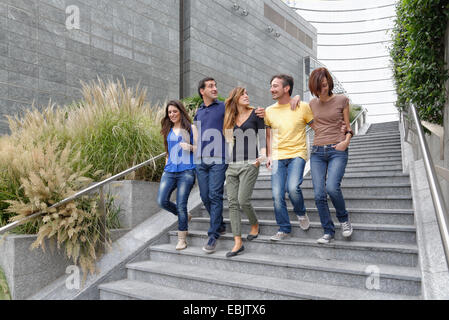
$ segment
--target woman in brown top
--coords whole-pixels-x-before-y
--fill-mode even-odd
[[[310,92],[315,96],[309,103],[314,116],[314,127],[315,135],[310,158],[312,179],[315,196],[315,200],[324,232],[324,236],[317,240],[318,243],[328,243],[334,239],[335,227],[330,214],[327,199],[328,194],[336,210],[336,216],[341,224],[343,237],[351,237],[353,230],[349,218],[340,186],[348,160],[348,147],[353,134],[350,126],[349,113],[349,99],[344,95],[337,95],[332,92],[334,86],[332,78],[327,68],[319,68],[312,71],[309,81]],[[346,133],[341,131],[342,120],[346,126]]]

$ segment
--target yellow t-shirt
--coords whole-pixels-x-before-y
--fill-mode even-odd
[[[272,158],[274,160],[290,159],[293,158],[300,157],[307,161],[306,127],[306,125],[313,120],[313,114],[308,103],[301,102],[300,107],[293,111],[291,109],[289,104],[280,105],[279,103],[269,106],[265,111],[265,124],[271,128]]]

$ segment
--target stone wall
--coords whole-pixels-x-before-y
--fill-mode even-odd
[[[85,81],[101,78],[125,78],[128,85],[133,86],[139,83],[147,88],[150,102],[163,101],[168,97],[179,97],[179,0],[0,0],[0,118],[4,118],[3,114],[13,114],[25,108],[29,108],[33,100],[39,105],[47,105],[50,98],[57,103],[68,103],[80,97],[80,80]],[[76,6],[79,10],[79,29],[66,29],[66,21],[74,11],[65,12],[68,6]],[[0,123],[0,133],[6,133],[6,122]]]
[[[85,82],[98,78],[125,79],[129,86],[141,85],[147,89],[150,103],[188,96],[196,93],[198,81],[205,76],[212,76],[217,80],[220,94],[225,97],[234,86],[241,85],[247,87],[252,104],[266,106],[273,103],[269,92],[269,81],[273,75],[281,72],[291,74],[295,79],[295,94],[303,94],[303,56],[316,56],[316,30],[279,0],[236,1],[222,0],[0,0],[0,134],[9,132],[3,115],[12,115],[30,107],[34,101],[37,107],[46,106],[50,100],[60,104],[69,103],[80,98],[80,80]],[[66,28],[74,21],[72,5],[79,9],[79,29]],[[233,10],[233,3],[238,3],[240,10]],[[245,16],[241,14],[244,7],[249,14]],[[273,27],[273,32],[267,32],[268,25]],[[185,12],[180,16],[181,3]],[[185,27],[180,30],[180,23]],[[278,31],[279,37],[273,36]],[[181,33],[184,41],[180,41]]]
[[[207,76],[212,76],[218,81],[219,95],[226,96],[232,88],[239,85],[247,88],[252,105],[268,106],[273,103],[269,90],[269,83],[272,76],[278,73],[286,73],[291,75],[295,78],[294,94],[303,95],[303,57],[310,56],[316,57],[316,29],[291,10],[282,2],[278,0],[239,1],[223,0],[188,0],[183,2],[185,7],[184,16],[184,72],[183,92],[185,96],[196,94],[198,81]],[[266,31],[269,25],[275,29],[270,33]],[[239,5],[238,11],[233,8],[234,2]],[[249,15],[242,15],[243,9],[247,11]],[[279,37],[274,36],[275,32],[280,33]]]

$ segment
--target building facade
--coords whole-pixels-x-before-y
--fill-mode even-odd
[[[247,87],[253,105],[267,106],[272,103],[269,91],[269,81],[275,73],[289,73],[295,78],[295,93],[303,95],[303,57],[316,57],[316,29],[304,20],[279,0],[236,1],[230,0],[14,0],[0,0],[0,134],[8,132],[4,115],[14,115],[30,107],[34,102],[37,107],[48,105],[49,100],[59,104],[66,104],[81,98],[80,83],[98,79],[124,79],[128,86],[139,86],[147,88],[149,100],[153,103],[162,102],[168,99],[181,98],[195,94],[198,81],[205,76],[212,76],[217,80],[220,95],[226,96],[233,87],[239,85]]]

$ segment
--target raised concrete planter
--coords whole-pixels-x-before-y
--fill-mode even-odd
[[[36,239],[37,235],[9,235],[2,239],[0,245],[0,265],[4,272],[11,292],[12,299],[17,300],[25,299],[38,291],[65,273],[67,266],[74,264],[64,256],[64,250],[51,250],[47,241],[45,253],[40,247],[31,251],[30,247]],[[111,230],[111,232],[113,242],[129,230],[125,229]]]
[[[119,206],[121,210],[119,214],[119,218],[121,227],[130,229],[135,227],[159,211],[161,211],[157,203],[157,198],[159,183],[157,182],[151,182],[131,180],[124,180],[110,183],[108,187],[105,188],[105,192],[110,192],[114,197],[114,205]]]

